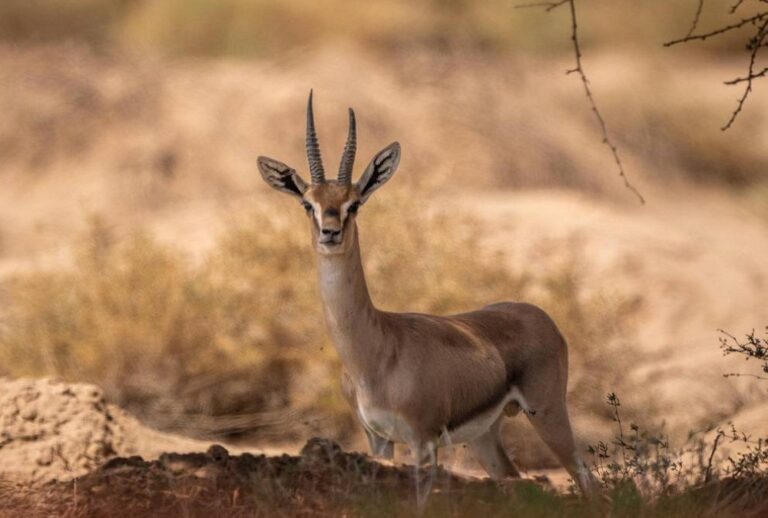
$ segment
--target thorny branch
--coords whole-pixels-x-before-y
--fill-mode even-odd
[[[703,9],[704,4],[704,0],[698,0],[698,6],[691,26],[686,36],[686,37],[690,37],[696,29],[698,25]],[[744,0],[739,0],[740,2]]]
[[[747,84],[743,93],[739,99],[736,108],[727,123],[722,129],[726,131],[734,122],[739,113],[741,112],[744,104],[752,89],[753,80],[761,75],[756,75],[754,71],[755,64],[759,50],[762,45],[768,31],[768,18],[761,25],[757,35],[754,40],[750,41],[751,49],[750,60],[748,68],[748,75],[744,78],[737,78],[736,82],[743,82],[738,79],[745,79]],[[725,84],[729,84],[727,81]]]
[[[524,4],[520,4],[515,7],[517,8],[532,8],[539,7],[543,8],[548,12],[568,2],[570,0],[561,0],[554,2],[536,2]]]
[[[645,200],[639,191],[629,182],[616,146],[609,136],[606,122],[598,108],[591,90],[588,78],[584,70],[582,62],[582,56],[578,34],[578,27],[576,13],[575,0],[560,0],[547,2],[538,2],[518,5],[517,8],[542,7],[548,12],[563,5],[568,5],[570,9],[571,26],[572,32],[571,36],[575,57],[576,67],[565,72],[568,74],[577,73],[583,85],[586,97],[593,113],[599,124],[603,137],[602,141],[610,150],[615,163],[626,188],[633,192],[640,202],[644,204]]]
[[[766,329],[766,338],[761,338],[756,335],[754,331],[746,335],[744,342],[740,340],[731,334],[721,329],[717,330],[723,335],[719,338],[720,343],[720,347],[724,355],[733,354],[743,355],[746,360],[754,359],[762,363],[761,370],[768,375],[768,326]],[[762,380],[768,380],[766,377],[754,374],[732,373],[726,373],[724,377],[739,376],[753,377]]]
[[[753,24],[756,22],[768,17],[768,12],[763,12],[748,18],[743,19],[738,22],[716,29],[706,33],[688,35],[684,37],[666,42],[662,45],[669,47],[679,44],[697,40],[703,41],[712,37],[721,35],[727,32],[741,28],[749,24]]]
[[[737,1],[729,10],[729,14],[734,14],[738,9],[744,2],[746,0],[737,0]],[[700,0],[701,3],[703,3],[703,0]]]
[[[749,17],[708,32],[694,34],[698,26],[705,0],[698,0],[698,6],[690,29],[685,37],[663,43],[667,47],[697,40],[701,41],[752,25],[755,29],[755,33],[749,38],[746,47],[750,54],[747,76],[739,77],[725,82],[726,85],[736,85],[742,83],[747,83],[729,119],[721,129],[725,131],[731,127],[742,110],[747,99],[753,90],[753,81],[764,76],[768,75],[768,67],[755,71],[758,56],[761,48],[768,46],[768,11],[763,11]],[[729,14],[733,15],[748,0],[737,0],[729,9]],[[768,4],[767,0],[755,0],[760,3]]]

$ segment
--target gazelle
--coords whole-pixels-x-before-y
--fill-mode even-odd
[[[503,417],[524,411],[533,427],[586,495],[594,491],[594,479],[576,451],[566,405],[568,362],[566,343],[554,322],[543,310],[530,304],[513,302],[496,303],[472,312],[449,316],[384,312],[373,306],[363,271],[356,221],[360,207],[394,174],[400,161],[401,147],[396,141],[375,155],[357,183],[351,182],[356,151],[356,124],[353,110],[349,108],[349,131],[336,181],[326,179],[314,122],[311,91],[307,108],[306,144],[311,180],[309,186],[294,169],[272,158],[258,157],[260,174],[271,187],[294,196],[305,208],[318,261],[320,290],[327,325],[343,365],[342,390],[365,430],[373,454],[392,459],[395,442],[408,444],[418,464],[430,459],[434,467],[438,445],[464,442],[492,478],[517,477],[521,475],[502,445],[499,434]]]

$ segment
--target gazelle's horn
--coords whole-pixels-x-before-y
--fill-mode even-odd
[[[339,169],[338,178],[338,182],[342,184],[350,184],[352,179],[353,169],[356,153],[356,124],[355,115],[353,109],[349,107],[349,125],[348,134]]]
[[[312,99],[313,101],[313,92],[310,90],[307,109],[307,121],[306,146],[312,184],[320,184],[325,182],[325,175],[317,136],[314,123],[313,108]]]

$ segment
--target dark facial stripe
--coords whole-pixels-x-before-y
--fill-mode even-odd
[[[338,209],[334,208],[329,208],[324,211],[324,216],[327,217],[340,217],[340,213]]]

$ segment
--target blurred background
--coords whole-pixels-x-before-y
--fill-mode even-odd
[[[256,170],[256,156],[269,155],[306,172],[303,137],[306,95],[313,87],[319,136],[329,170],[340,156],[346,132],[346,107],[353,106],[358,114],[359,168],[387,143],[398,139],[404,148],[399,173],[360,213],[363,256],[375,304],[391,311],[459,312],[500,300],[527,300],[543,306],[559,323],[571,346],[570,400],[577,433],[586,442],[604,438],[611,415],[604,402],[607,391],[620,394],[627,417],[675,436],[734,420],[742,430],[768,434],[767,391],[748,378],[723,378],[725,371],[754,372],[753,365],[721,358],[718,328],[740,335],[768,325],[768,84],[759,81],[732,129],[721,131],[742,91],[722,82],[746,73],[748,31],[667,49],[661,43],[688,33],[698,1],[579,0],[579,27],[585,70],[631,181],[647,198],[644,206],[623,185],[575,74],[568,10],[516,9],[513,0],[370,0],[366,2],[287,0],[4,0],[0,5],[0,375],[62,378],[99,384],[112,400],[154,428],[193,437],[292,450],[315,434],[335,438],[348,448],[364,448],[363,436],[340,392],[340,366],[323,324],[309,233],[301,206],[267,188]],[[514,419],[505,427],[510,446],[527,469],[554,465],[523,419]],[[704,31],[729,23],[730,1],[707,2],[699,23]]]

